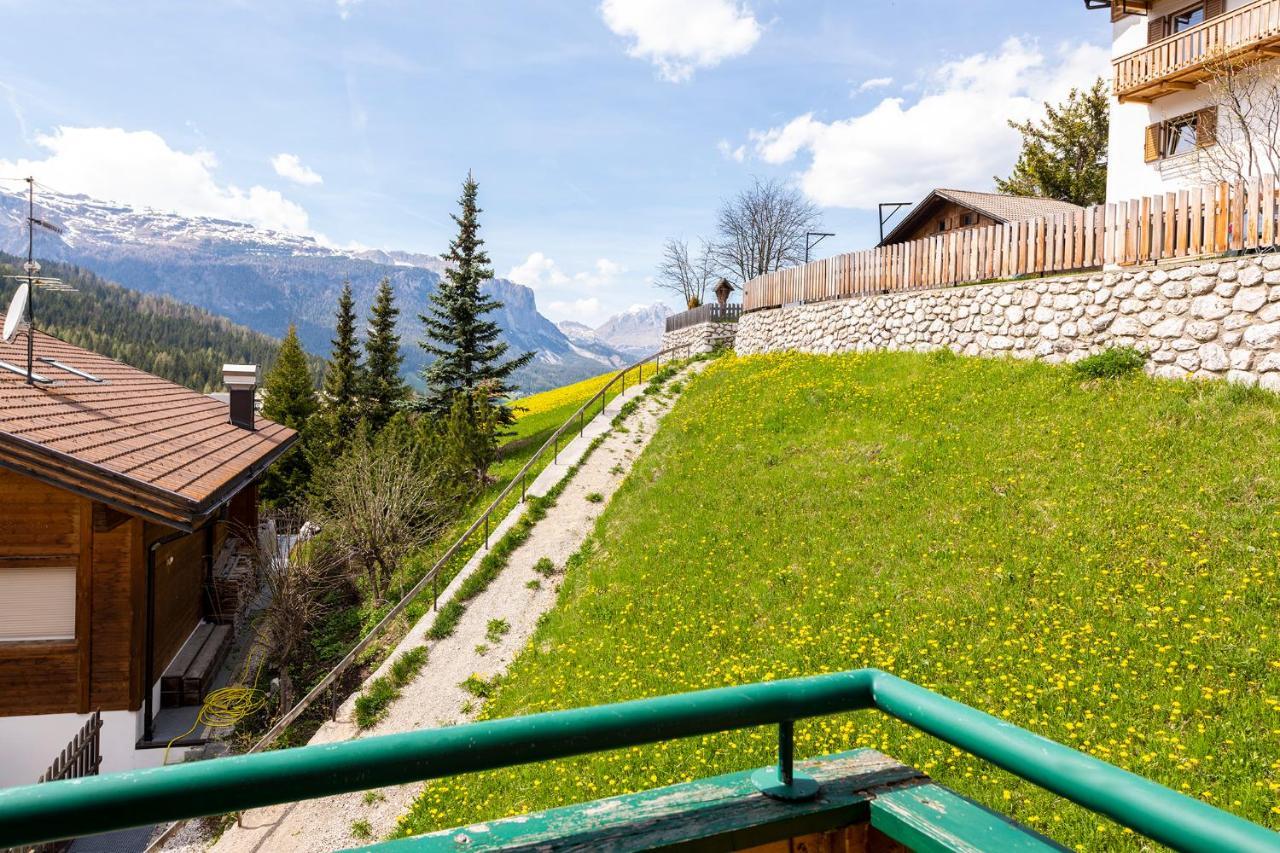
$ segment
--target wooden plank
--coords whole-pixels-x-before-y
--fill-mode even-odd
[[[216,625],[183,677],[183,703],[192,705],[201,703],[221,664],[229,651],[231,626],[227,625]]]
[[[797,767],[814,776],[822,785],[822,796],[806,802],[789,803],[770,799],[757,791],[750,781],[750,770],[505,819],[449,829],[385,843],[378,848],[387,851],[483,851],[524,849],[561,853],[565,851],[630,851],[656,849],[753,850],[767,845],[868,823],[873,792],[886,786],[919,784],[926,781],[918,772],[872,750],[859,750],[797,763]]]
[[[1165,193],[1164,202],[1165,219],[1163,227],[1163,242],[1162,257],[1167,258],[1175,257],[1176,249],[1175,235],[1176,231],[1176,193]]]
[[[1187,226],[1188,218],[1187,210],[1188,196],[1186,190],[1180,190],[1176,192],[1175,225],[1175,257],[1186,257],[1188,244]]]
[[[1138,219],[1140,231],[1138,241],[1137,259],[1139,263],[1147,263],[1151,258],[1151,197],[1142,197],[1141,202],[1141,207]]]
[[[1244,223],[1245,187],[1241,181],[1234,186],[1231,207],[1229,229],[1229,248],[1235,250],[1243,249],[1244,243]]]
[[[873,828],[913,851],[1001,851],[1005,853],[1054,853],[1068,849],[1026,827],[936,784],[925,784],[882,793],[871,803],[871,823]]]
[[[211,635],[214,628],[213,623],[201,623],[190,635],[161,675],[161,691],[162,707],[177,707],[183,704],[184,677]]]
[[[1229,236],[1230,202],[1229,185],[1225,182],[1219,182],[1218,187],[1218,204],[1216,216],[1215,244],[1214,251],[1219,253],[1229,250]]]
[[[1245,206],[1245,247],[1251,249],[1257,248],[1260,228],[1260,208],[1261,184],[1259,178],[1255,177],[1247,184]]]
[[[1094,205],[1086,209],[1084,221],[1084,255],[1085,261],[1084,266],[1097,266],[1097,246],[1095,241],[1098,206]]]
[[[1261,200],[1262,204],[1262,222],[1261,245],[1268,247],[1276,245],[1276,177],[1269,173],[1263,180]]]
[[[1115,264],[1114,224],[1116,215],[1116,203],[1106,203],[1104,215],[1103,236],[1104,241],[1102,260],[1104,264]]]
[[[1189,239],[1188,254],[1193,255],[1199,255],[1202,251],[1203,219],[1203,201],[1201,188],[1197,187],[1189,191]]]

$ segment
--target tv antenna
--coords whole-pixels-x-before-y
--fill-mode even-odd
[[[7,314],[3,331],[3,341],[8,344],[17,334],[19,321],[24,313],[27,337],[26,383],[33,386],[35,380],[33,371],[34,309],[34,294],[37,287],[53,292],[75,292],[75,288],[56,278],[39,275],[41,267],[34,257],[34,234],[37,227],[58,234],[63,233],[63,228],[55,223],[36,217],[34,205],[34,177],[27,177],[28,189],[28,250],[27,259],[23,266],[25,275],[10,275],[4,277],[19,280],[21,284],[14,296]]]

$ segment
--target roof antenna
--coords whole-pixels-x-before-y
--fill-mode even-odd
[[[25,301],[25,308],[27,332],[27,350],[26,383],[33,386],[35,380],[33,370],[34,308],[34,291],[38,287],[57,292],[72,292],[76,290],[59,279],[39,276],[40,266],[34,259],[34,229],[39,227],[57,234],[63,233],[64,229],[60,225],[35,217],[34,200],[34,177],[27,177],[29,206],[27,219],[28,229],[28,254],[24,267],[25,275],[9,275],[4,278],[25,279],[25,300],[20,300],[17,292],[11,305],[11,310],[16,307],[21,311],[21,302]],[[4,341],[8,342],[17,332],[17,321],[7,314],[4,332]]]

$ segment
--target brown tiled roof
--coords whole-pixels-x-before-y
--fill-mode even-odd
[[[27,385],[24,375],[0,367],[0,464],[130,511],[182,527],[191,527],[226,501],[295,441],[296,432],[258,415],[253,432],[229,424],[227,406],[197,392],[37,331],[34,340],[34,374],[51,381]],[[0,342],[0,360],[26,371],[26,337],[21,334],[8,344]],[[50,359],[93,375],[100,383],[87,379],[40,359]]]
[[[995,193],[950,189],[936,189],[931,192],[910,211],[886,236],[880,245],[886,245],[902,241],[903,235],[915,229],[917,221],[936,200],[951,201],[974,210],[1001,223],[1017,222],[1062,214],[1073,214],[1083,208],[1072,203],[1054,199],[1016,196]]]

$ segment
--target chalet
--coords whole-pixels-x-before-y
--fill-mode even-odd
[[[253,413],[256,367],[227,365],[230,405],[35,331],[33,368],[28,382],[26,336],[0,344],[0,745],[0,786],[33,783],[94,711],[102,712],[100,742],[103,772],[160,764],[163,753],[156,723],[162,702],[161,677],[198,641],[226,640],[227,630],[211,631],[212,623],[229,621],[228,605],[212,586],[219,559],[236,546],[236,532],[257,530],[257,481],[265,469],[295,442],[296,433]]]
[[[947,189],[935,189],[911,209],[908,213],[885,237],[879,245],[891,245],[962,229],[975,228],[1078,212],[1082,209],[1072,203],[1050,199],[1012,196],[994,193]]]
[[[1110,122],[1108,200],[1119,201],[1197,187],[1207,182],[1226,179],[1221,168],[1206,168],[1207,160],[1234,161],[1237,157],[1215,158],[1209,150],[1215,145],[1242,146],[1246,130],[1221,112],[1221,95],[1215,92],[1211,79],[1223,60],[1268,64],[1280,53],[1280,0],[1084,0],[1087,8],[1110,8],[1112,24],[1113,100]],[[1243,179],[1258,177],[1259,169],[1272,167],[1264,156],[1262,166],[1244,170]],[[1272,96],[1263,96],[1265,101],[1255,105],[1261,112],[1272,108]],[[1276,132],[1269,123],[1266,132]]]

